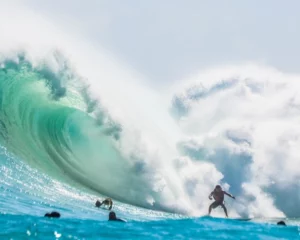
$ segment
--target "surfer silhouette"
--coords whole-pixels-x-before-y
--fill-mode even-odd
[[[111,198],[107,198],[105,199],[101,202],[98,200],[96,201],[95,206],[98,207],[102,207],[100,206],[104,205],[108,206],[108,210],[111,210],[112,208],[113,202]]]
[[[223,209],[225,213],[226,217],[228,217],[227,210],[224,204],[224,195],[226,195],[234,199],[236,198],[234,196],[230,194],[225,191],[223,191],[220,185],[217,185],[213,191],[209,196],[209,199],[212,200],[212,196],[213,197],[215,201],[209,206],[209,216],[210,214],[212,209],[214,209],[219,206],[221,206]]]

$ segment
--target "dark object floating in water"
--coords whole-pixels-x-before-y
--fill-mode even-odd
[[[53,218],[60,218],[60,213],[55,211],[54,211],[50,213],[46,213],[44,216],[44,217]]]
[[[286,223],[284,221],[280,221],[276,223],[278,224],[276,225],[281,225],[286,226]]]

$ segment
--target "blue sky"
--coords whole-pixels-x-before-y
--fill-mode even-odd
[[[175,81],[203,69],[228,64],[238,64],[246,62],[252,62],[269,65],[287,72],[299,72],[300,66],[300,13],[300,2],[295,0],[284,1],[276,0],[266,0],[262,1],[254,0],[242,1],[238,0],[220,1],[212,0],[208,1],[194,0],[183,1],[175,0],[153,0],[149,1],[129,0],[96,0],[82,1],[76,0],[52,1],[26,0],[26,5],[63,27],[86,37],[90,41],[95,42],[110,52],[119,59],[143,74],[153,81]]]

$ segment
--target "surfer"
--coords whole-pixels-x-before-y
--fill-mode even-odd
[[[109,213],[109,217],[108,221],[114,221],[127,222],[124,220],[116,217],[116,216],[115,212],[112,211]]]
[[[112,208],[113,202],[111,198],[108,198],[104,199],[101,203],[98,199],[95,204],[96,207],[100,207],[100,206],[104,205],[108,206],[108,210],[111,210]]]
[[[212,200],[212,196],[213,197],[215,201],[209,206],[209,216],[213,207],[213,209],[214,209],[219,206],[221,206],[223,209],[225,213],[226,217],[228,217],[227,210],[224,204],[224,195],[226,195],[234,199],[235,199],[235,197],[225,191],[223,191],[220,185],[217,185],[211,194],[209,195],[209,199]]]

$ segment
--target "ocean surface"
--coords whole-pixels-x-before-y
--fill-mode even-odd
[[[261,218],[244,221],[240,218],[236,219],[215,218],[206,216],[202,217],[189,217],[181,215],[149,210],[122,203],[116,201],[113,209],[119,217],[124,219],[128,222],[115,222],[107,221],[108,211],[104,209],[94,208],[94,200],[102,197],[61,183],[50,178],[27,166],[23,163],[17,162],[6,155],[6,150],[2,149],[2,162],[1,170],[2,174],[1,185],[0,223],[2,227],[0,231],[0,239],[300,239],[300,219],[293,218],[287,219],[273,219]],[[54,210],[61,212],[61,218],[57,219],[43,218],[44,213]],[[279,226],[275,224],[280,220],[284,220],[288,226]]]

